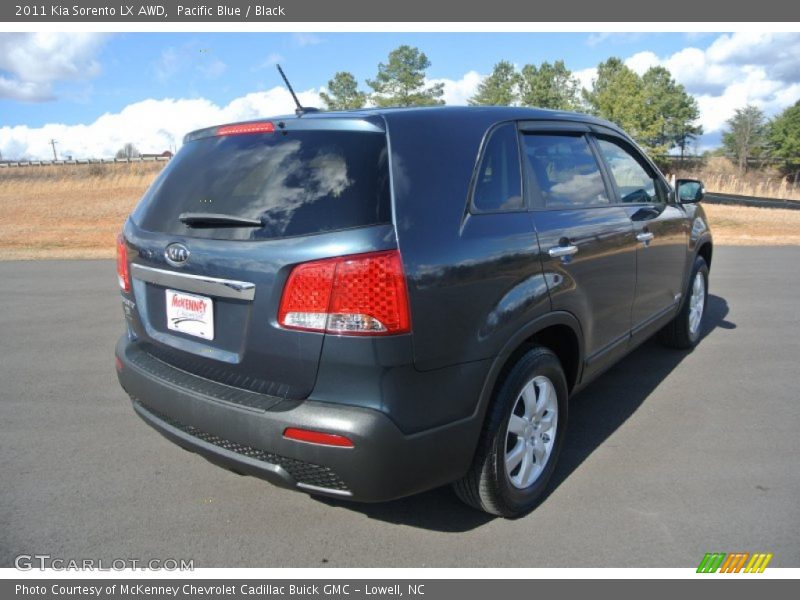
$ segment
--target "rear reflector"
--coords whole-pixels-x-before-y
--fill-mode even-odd
[[[286,428],[283,434],[285,438],[300,441],[322,445],[353,448],[354,444],[349,438],[339,435],[326,433],[310,430],[295,428]]]
[[[275,129],[273,122],[253,122],[251,123],[247,123],[221,126],[217,128],[216,133],[217,136],[227,136],[266,133],[273,133]]]
[[[115,356],[115,366],[117,371],[120,372],[122,371],[124,367],[122,362],[120,358],[117,356]]]
[[[386,335],[410,332],[410,319],[405,278],[399,251],[393,250],[314,261],[297,265],[290,274],[283,293],[279,310],[278,321],[281,326],[293,329],[334,333],[344,335]]]
[[[127,248],[125,240],[121,232],[117,237],[116,247],[117,249],[117,267],[118,283],[123,292],[129,292],[131,288],[130,281],[130,276],[127,255]]]

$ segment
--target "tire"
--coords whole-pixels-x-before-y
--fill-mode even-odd
[[[702,336],[703,320],[707,306],[708,288],[708,279],[709,271],[704,259],[698,256],[695,260],[687,288],[680,311],[671,322],[666,325],[660,332],[660,339],[665,346],[678,349],[691,349],[695,347]],[[702,286],[702,294],[698,297],[696,286],[700,281]],[[700,298],[699,315],[696,314]]]
[[[553,352],[543,347],[534,347],[518,360],[504,378],[489,408],[472,466],[466,476],[453,484],[457,496],[468,505],[491,514],[508,518],[519,517],[531,511],[541,500],[554,470],[563,443],[567,420],[568,394],[566,380],[561,364]],[[529,471],[522,471],[527,463],[531,466]],[[506,465],[507,460],[515,467],[509,469]],[[520,463],[514,463],[521,453]],[[510,427],[512,415],[515,423]],[[541,414],[535,412],[541,407]]]

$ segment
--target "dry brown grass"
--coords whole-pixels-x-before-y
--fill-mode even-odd
[[[78,165],[0,169],[0,260],[55,258],[113,258],[115,251],[115,237],[126,217],[164,163],[134,163],[130,164]],[[800,245],[800,211],[715,205],[705,204],[716,244],[771,245]]]
[[[704,204],[704,209],[708,217],[715,243],[719,245],[800,245],[800,210],[761,208],[712,204]]]
[[[75,258],[111,258],[115,251],[115,238],[127,216],[155,176],[163,168],[164,163],[73,165],[0,169],[0,259]]]
[[[800,187],[796,186],[788,181],[775,169],[753,169],[743,174],[739,172],[737,167],[728,159],[721,157],[711,157],[703,167],[692,169],[686,169],[678,173],[679,177],[699,179],[704,182],[707,190],[712,193],[729,194],[791,200],[800,200]]]

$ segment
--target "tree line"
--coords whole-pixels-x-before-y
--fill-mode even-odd
[[[694,138],[702,133],[702,128],[696,123],[699,117],[697,103],[664,67],[653,67],[640,76],[628,67],[618,58],[610,58],[598,66],[598,74],[589,90],[583,88],[563,61],[526,64],[520,70],[506,60],[497,63],[490,74],[481,81],[475,93],[468,101],[470,105],[514,105],[560,110],[588,112],[617,123],[652,153],[665,153],[677,148],[684,152]],[[344,110],[362,108],[369,102],[377,106],[430,106],[443,104],[443,83],[427,84],[426,71],[431,64],[425,53],[414,47],[403,45],[389,53],[387,62],[380,62],[375,78],[365,81],[371,92],[362,91],[352,73],[344,71],[336,73],[320,97],[329,110]]]
[[[618,124],[649,152],[657,156],[672,153],[686,154],[692,143],[703,133],[697,100],[662,66],[653,66],[640,76],[619,58],[613,57],[599,64],[590,88],[584,88],[563,61],[526,64],[519,69],[510,62],[502,60],[495,64],[492,72],[481,81],[475,93],[468,101],[471,106],[510,105],[585,112]],[[320,97],[328,110],[349,110],[361,108],[370,103],[376,106],[431,106],[444,104],[442,83],[429,83],[425,74],[431,63],[426,54],[414,46],[402,45],[389,53],[388,61],[379,63],[376,78],[365,80],[370,91],[362,91],[352,72],[340,71],[335,74]],[[739,109],[728,122],[723,137],[723,152],[732,157],[743,171],[754,157],[768,157],[779,159],[785,172],[800,170],[800,101],[770,121],[754,105]]]

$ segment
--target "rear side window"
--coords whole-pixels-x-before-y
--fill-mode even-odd
[[[600,151],[610,170],[621,199],[622,203],[660,203],[666,200],[665,196],[657,178],[649,173],[637,158],[633,156],[631,152],[615,142],[606,139],[598,138],[597,141]]]
[[[194,237],[222,239],[261,239],[302,235],[390,222],[390,187],[386,139],[383,133],[344,131],[303,130],[250,135],[212,136],[187,142],[144,196],[133,214],[134,221],[144,229]],[[182,213],[209,213],[260,220],[264,226],[254,228],[220,227],[189,228],[178,219]]]
[[[559,209],[609,205],[610,202],[598,164],[587,139],[583,136],[529,134],[524,136],[524,155],[530,172],[531,190],[535,207]]]
[[[509,123],[500,126],[493,130],[485,147],[476,177],[473,195],[473,207],[476,212],[498,212],[524,209],[523,201],[517,130],[514,124]]]

